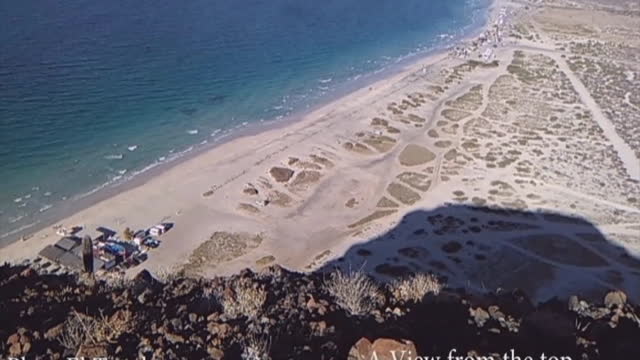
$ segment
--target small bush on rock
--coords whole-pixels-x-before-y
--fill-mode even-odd
[[[378,287],[368,276],[361,271],[349,272],[344,272],[341,270],[336,270],[324,282],[324,286],[327,292],[335,298],[337,304],[351,315],[356,316],[361,316],[371,312],[382,302],[383,296]]]
[[[131,311],[120,311],[110,317],[105,316],[102,314],[96,318],[73,311],[68,318],[63,326],[62,332],[57,340],[67,349],[77,351],[82,345],[89,344],[93,345],[110,342],[115,340],[122,334],[133,328],[133,317]]]
[[[269,360],[272,358],[269,356],[270,346],[270,341],[265,337],[259,337],[254,335],[246,337],[243,346],[243,351],[241,355],[243,360]]]
[[[258,284],[247,278],[241,278],[234,282],[229,292],[226,291],[220,295],[222,305],[226,315],[232,318],[236,318],[242,316],[253,318],[257,317],[260,313],[267,297],[266,291]]]
[[[426,294],[432,293],[436,295],[440,292],[443,286],[437,278],[430,274],[418,274],[399,280],[391,284],[391,292],[396,299],[405,302],[413,301],[414,302],[420,302]]]

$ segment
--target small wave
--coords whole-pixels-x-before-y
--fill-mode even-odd
[[[199,131],[196,129],[192,129],[194,130],[188,130],[187,133],[191,135],[195,135],[198,134]]]
[[[15,234],[25,230],[29,228],[34,226],[39,223],[39,221],[35,221],[35,222],[28,224],[22,226],[9,232],[1,234],[0,237],[0,238],[4,238]]]
[[[322,91],[327,91],[331,88],[323,86],[319,86],[318,89]]]
[[[158,161],[164,161],[167,159],[165,158],[167,157],[163,156],[159,158]]]
[[[48,191],[43,194],[43,195],[47,197],[52,195],[52,193]]]
[[[285,107],[281,105],[277,106],[274,106],[273,109],[276,110],[281,110]]]
[[[39,191],[40,188],[38,186],[34,186],[33,188],[32,186],[32,191]]]
[[[325,79],[320,79],[319,82],[325,84],[323,83],[328,83],[332,81],[332,78],[329,78]]]
[[[8,221],[10,223],[14,223],[19,221],[25,217],[24,215],[20,215],[18,216],[9,218]]]
[[[217,135],[221,130],[222,129],[215,129],[211,134],[212,137]]]
[[[30,194],[28,194],[24,196],[24,199],[29,199],[33,196]]]
[[[127,149],[130,151],[134,151],[139,147],[136,145],[131,145],[133,146],[129,146]]]
[[[53,207],[53,205],[48,204],[39,209],[39,213],[40,211],[41,213],[46,211]]]
[[[124,175],[127,171],[127,169],[122,169],[124,170],[120,170],[116,171],[121,175]]]
[[[22,200],[22,197],[17,197],[19,198],[15,198],[14,201],[15,203],[19,203],[22,202],[23,198]]]
[[[120,160],[124,158],[123,154],[115,154],[111,155],[108,155],[104,156],[105,159],[110,160]]]

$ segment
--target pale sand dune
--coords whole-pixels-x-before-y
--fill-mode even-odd
[[[235,140],[185,162],[137,187],[97,204],[60,222],[65,225],[106,226],[121,231],[126,227],[140,228],[162,221],[175,222],[175,228],[162,237],[163,243],[143,266],[153,271],[186,267],[201,276],[232,274],[246,267],[257,268],[273,262],[302,271],[319,269],[329,261],[345,256],[345,264],[362,266],[383,277],[394,260],[393,268],[446,273],[451,283],[479,289],[520,286],[527,276],[526,289],[533,297],[593,284],[623,288],[634,298],[640,297],[640,274],[633,259],[620,257],[613,244],[633,255],[640,256],[640,237],[633,231],[640,226],[640,183],[633,181],[638,161],[632,138],[618,128],[629,125],[603,111],[605,104],[585,73],[578,70],[570,44],[572,38],[599,39],[622,43],[627,34],[640,31],[615,18],[612,32],[589,28],[589,13],[573,8],[571,22],[547,13],[542,5],[496,1],[494,17],[502,6],[507,7],[515,26],[501,29],[505,37],[499,47],[491,48],[495,62],[483,63],[476,61],[487,47],[471,51],[467,60],[441,53],[418,61],[401,72],[355,92],[313,112],[291,125]],[[509,221],[494,221],[489,214],[428,219],[420,214],[420,227],[407,229],[411,215],[454,206],[450,204],[471,204],[527,211],[550,211],[586,219],[593,227],[578,223],[574,233],[551,215]],[[0,260],[16,260],[35,255],[42,247],[58,240],[52,228],[37,232],[30,240],[13,244],[0,251]],[[216,252],[219,234],[241,234],[233,238],[232,255],[209,254],[196,258],[203,250]],[[612,244],[590,241],[596,225]],[[352,251],[380,235],[384,241],[375,241],[375,249]],[[633,108],[628,109],[631,122],[636,120]],[[554,12],[565,4],[555,0]],[[535,241],[541,236],[549,239],[547,243]],[[640,68],[637,62],[621,64]]]

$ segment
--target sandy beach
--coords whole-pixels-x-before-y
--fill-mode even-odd
[[[91,230],[101,225],[120,232],[126,228],[141,229],[164,221],[176,226],[161,237],[162,243],[132,274],[146,268],[153,272],[181,271],[192,276],[227,275],[248,267],[255,269],[276,263],[295,270],[312,271],[332,265],[358,266],[382,277],[407,271],[432,271],[446,275],[450,283],[480,289],[521,286],[535,298],[594,287],[625,289],[631,298],[640,299],[640,123],[640,54],[640,16],[633,12],[618,11],[605,3],[576,5],[560,1],[518,2],[496,0],[485,32],[451,50],[423,58],[399,72],[327,104],[286,126],[235,139],[179,164],[137,186],[102,201],[57,223],[62,226],[82,225]],[[0,250],[0,261],[18,262],[35,256],[44,247],[60,239],[51,226]],[[509,209],[522,215],[503,216],[474,210],[470,207]]]

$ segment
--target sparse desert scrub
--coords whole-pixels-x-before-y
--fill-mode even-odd
[[[267,293],[261,285],[252,281],[251,279],[241,278],[234,282],[229,291],[219,294],[220,301],[226,315],[232,318],[237,318],[241,316],[245,316],[249,318],[255,318],[260,314],[267,297]]]
[[[369,313],[377,307],[383,301],[383,296],[377,285],[361,270],[345,272],[339,269],[329,275],[329,276],[324,282],[324,289],[335,298],[337,304],[351,315],[356,316],[361,316]]]
[[[438,295],[444,285],[432,274],[424,274],[420,273],[394,282],[390,285],[390,291],[396,299],[405,302],[413,301],[414,302],[420,302],[426,294],[432,293]]]

